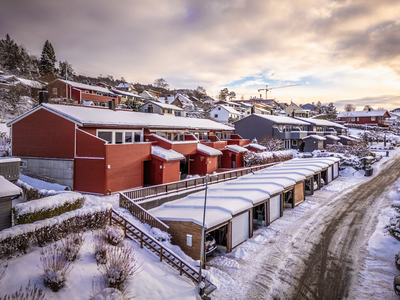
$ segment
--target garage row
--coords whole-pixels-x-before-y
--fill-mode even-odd
[[[338,177],[339,173],[339,158],[323,158],[293,159],[263,170],[243,176],[235,180],[209,186],[207,190],[205,225],[205,234],[214,237],[220,251],[230,253],[232,249],[253,236],[253,231],[261,226],[267,226],[272,222],[283,216],[284,208],[293,208],[305,200],[306,195],[312,195],[314,192]],[[170,227],[168,231],[172,237],[172,244],[179,245],[184,252],[195,260],[199,259],[201,248],[203,216],[205,192],[201,191],[189,195],[183,198],[166,203],[148,211],[153,215],[160,219]]]

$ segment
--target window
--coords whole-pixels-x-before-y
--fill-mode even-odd
[[[292,140],[292,146],[297,146],[298,142],[297,144],[297,140]]]
[[[371,117],[371,121],[375,121],[377,119],[375,117]]]
[[[172,110],[170,109],[168,109],[167,112],[168,114],[172,114]]]
[[[355,120],[354,116],[353,118],[352,116],[351,121],[354,122]]]
[[[53,95],[57,95],[57,88],[52,88],[52,93]]]
[[[175,112],[175,116],[181,117],[179,116],[181,116],[181,112],[177,111],[179,112]]]
[[[218,107],[218,110],[221,110],[221,107]]]
[[[126,144],[136,142],[142,142],[143,140],[142,131],[134,131],[112,130],[98,130],[97,132],[97,136],[102,139],[108,142],[106,143],[109,144]]]
[[[100,96],[103,95],[99,92],[95,93]]]
[[[91,92],[87,90],[84,92],[90,94]]]
[[[357,121],[359,121],[359,117],[357,117]]]
[[[214,117],[217,118],[218,118],[218,114],[214,114]]]

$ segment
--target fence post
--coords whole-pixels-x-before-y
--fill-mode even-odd
[[[160,261],[162,261],[163,253],[163,249],[161,246],[160,251]]]
[[[111,210],[110,217],[110,224],[109,224],[111,227],[112,223],[112,216],[113,212]]]
[[[182,277],[183,269],[183,262],[184,261],[180,260],[180,274]]]
[[[143,248],[143,232],[141,232],[141,238],[140,243],[140,247]]]
[[[125,220],[124,225],[124,236],[127,237],[127,221],[125,218],[124,222]]]

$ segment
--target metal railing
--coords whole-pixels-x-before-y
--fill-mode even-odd
[[[149,225],[152,227],[155,227],[163,231],[167,231],[169,227],[169,226],[164,223],[156,217],[131,200],[121,193],[120,192],[119,206],[126,209],[136,218],[140,221]]]
[[[178,192],[184,190],[188,190],[204,186],[206,181],[206,175],[201,177],[193,178],[170,183],[134,189],[121,192],[124,196],[134,202],[139,202],[150,198],[169,194]],[[273,166],[279,162],[267,164],[228,171],[215,174],[209,177],[208,184],[212,184],[226,181],[235,179],[239,177],[250,173],[256,171]]]
[[[141,248],[145,247],[159,257],[160,261],[164,261],[175,269],[178,270],[181,276],[184,275],[194,282],[196,285],[199,281],[199,272],[194,267],[187,263],[178,256],[155,239],[127,220],[117,212],[113,209],[110,218],[110,225],[116,224],[122,227],[124,231],[126,237],[139,243]],[[205,290],[211,291],[216,288],[207,280],[205,276],[201,276],[201,280],[205,285]]]

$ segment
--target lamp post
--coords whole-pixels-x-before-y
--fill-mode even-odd
[[[198,280],[199,292],[201,295],[203,291],[202,290],[204,287],[201,286],[201,281],[203,260],[204,246],[205,219],[206,209],[207,194],[208,188],[208,181],[209,177],[207,173],[206,176],[206,185],[204,202],[203,219],[202,228],[201,247],[200,260],[199,275]]]

